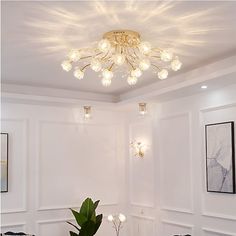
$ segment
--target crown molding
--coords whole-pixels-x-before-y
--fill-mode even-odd
[[[112,104],[118,101],[117,96],[106,94],[95,93],[87,92],[76,91],[63,89],[40,87],[24,85],[10,84],[3,83],[1,87],[2,87],[2,97],[4,101],[10,101],[17,100],[23,102],[27,100],[31,100],[37,102],[43,102],[45,101],[54,103],[77,104],[83,103],[83,104],[87,103],[100,104],[106,103],[108,104]]]
[[[236,73],[236,66],[235,62],[236,60],[236,56],[232,56],[227,58],[207,65],[169,78],[169,79],[156,82],[150,85],[121,94],[119,99],[120,103],[134,102],[142,100],[150,100],[167,93],[176,91],[183,88],[191,86],[208,81],[211,81],[215,79],[219,79],[221,77],[230,75]]]

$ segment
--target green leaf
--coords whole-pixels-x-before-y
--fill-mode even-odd
[[[92,198],[87,198],[82,204],[82,205],[80,209],[80,214],[84,215],[87,219],[90,219],[92,215],[95,210],[94,209],[94,205],[92,200],[90,199]]]
[[[103,216],[101,213],[100,215],[96,216],[96,221],[95,225],[94,234],[96,233],[100,226],[102,222]]]
[[[96,226],[94,222],[90,220],[86,222],[81,229],[80,234],[79,232],[79,236],[93,236],[95,233]]]
[[[82,226],[87,220],[87,218],[82,214],[72,209],[71,210],[75,218],[77,223],[78,223],[78,225],[82,227]]]
[[[94,211],[95,211],[100,201],[101,200],[96,200],[98,201],[94,202]]]
[[[70,236],[79,236],[79,234],[74,233],[76,232],[70,231],[69,230]]]
[[[77,226],[72,223],[68,221],[66,222],[74,227],[79,231],[81,230],[77,227]]]

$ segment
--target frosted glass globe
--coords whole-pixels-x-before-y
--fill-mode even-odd
[[[79,50],[73,49],[68,53],[68,57],[71,61],[75,62],[77,61],[81,58],[81,54]]]
[[[135,69],[131,71],[131,76],[134,77],[140,77],[142,75],[142,71],[138,68]]]
[[[102,81],[102,85],[106,87],[110,86],[111,84],[111,79],[103,78]]]
[[[61,65],[63,69],[64,70],[68,72],[69,71],[72,69],[72,63],[71,65],[70,61],[66,60],[67,61],[63,61]]]
[[[172,53],[167,50],[163,50],[160,55],[162,61],[167,62],[171,61],[173,57],[173,53]]]
[[[120,213],[118,217],[120,221],[121,222],[125,222],[126,220],[126,216]]]
[[[125,56],[122,54],[117,54],[113,56],[113,60],[116,65],[122,65],[125,61]]]
[[[127,81],[129,85],[135,85],[136,84],[138,79],[136,78],[138,77],[131,77],[131,76],[127,78]]]
[[[103,70],[102,74],[105,79],[111,79],[113,76],[113,72],[107,69]]]
[[[158,75],[159,79],[163,80],[167,78],[168,76],[168,71],[166,69],[162,69],[159,73],[158,71]]]
[[[108,215],[107,219],[109,219],[107,220],[111,222],[115,220],[114,219],[113,215]]]
[[[92,59],[90,66],[92,70],[96,71],[94,72],[99,72],[100,71],[102,67],[101,62],[97,59]]]
[[[148,59],[144,59],[142,60],[141,60],[139,64],[139,68],[144,71],[149,69],[150,65],[150,61]]]
[[[103,40],[99,41],[98,45],[98,49],[102,52],[107,52],[111,47],[111,46],[110,42],[106,39],[101,39]]]
[[[74,76],[78,79],[80,80],[83,79],[84,75],[84,72],[82,70],[78,69],[77,68],[74,72]]]
[[[143,54],[148,54],[151,50],[151,44],[149,42],[145,41],[143,42],[141,42],[138,47],[139,47],[140,52]]]
[[[180,59],[175,59],[171,62],[171,66],[172,70],[177,71],[181,68],[182,64],[179,60]]]

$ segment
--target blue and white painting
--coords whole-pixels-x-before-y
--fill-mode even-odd
[[[8,134],[4,133],[1,133],[1,192],[7,192],[8,190]]]
[[[207,191],[212,192],[235,193],[235,172],[234,149],[234,122],[225,122],[222,123],[206,125],[206,146],[207,184]]]

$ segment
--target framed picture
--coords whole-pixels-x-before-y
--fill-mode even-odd
[[[8,134],[6,133],[1,133],[1,192],[8,192]]]
[[[207,187],[207,191],[210,192],[227,193],[231,194],[236,193],[235,184],[235,155],[234,132],[234,122],[222,122],[224,123],[209,124],[205,126],[206,153],[206,169]]]

